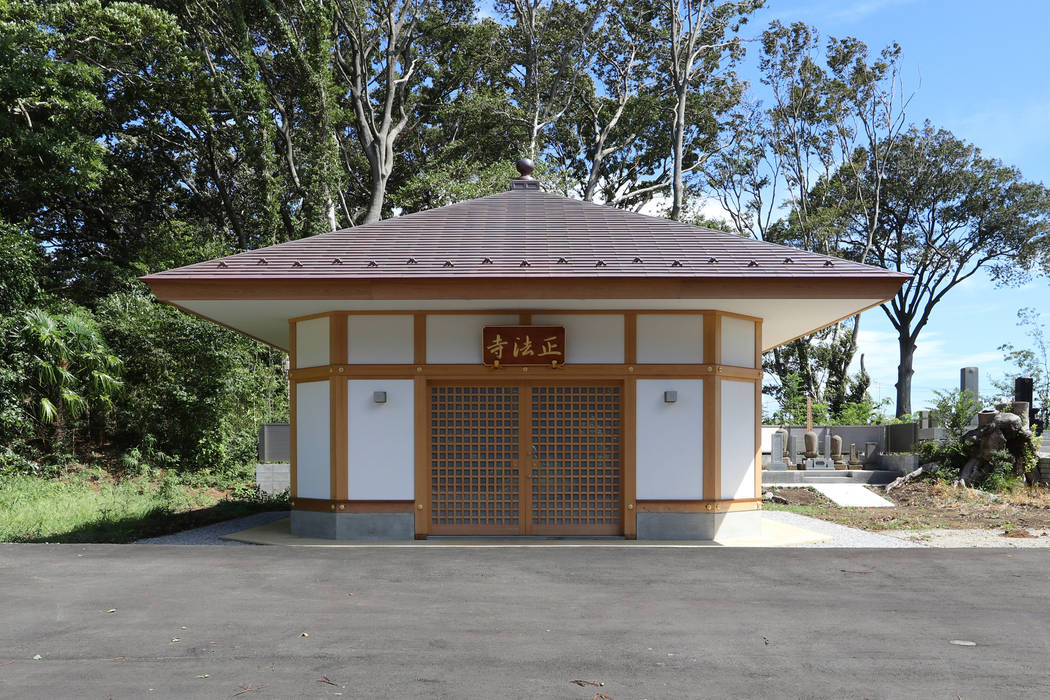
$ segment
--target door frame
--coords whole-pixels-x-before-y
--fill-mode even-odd
[[[633,446],[633,403],[633,392],[629,391],[634,379],[613,375],[606,378],[578,378],[543,376],[535,377],[417,378],[422,388],[416,397],[423,405],[416,405],[416,417],[422,419],[416,427],[417,455],[420,459],[417,465],[416,485],[426,491],[416,494],[426,532],[417,532],[417,537],[436,536],[592,536],[596,535],[615,536],[632,535],[633,528],[628,528],[628,516],[633,514],[633,488],[628,489],[628,479],[634,476],[628,468],[629,448]],[[431,477],[433,455],[430,429],[433,416],[431,405],[431,387],[436,386],[491,386],[518,386],[518,480],[519,512],[517,532],[505,531],[478,533],[456,533],[434,532]],[[554,526],[535,526],[532,522],[531,472],[533,468],[530,450],[532,434],[532,387],[541,386],[616,386],[619,390],[619,463],[620,481],[618,510],[620,520],[611,533],[609,526],[592,526],[590,531],[558,532],[544,529]]]

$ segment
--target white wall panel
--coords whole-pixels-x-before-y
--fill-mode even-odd
[[[490,315],[478,314],[436,314],[427,316],[427,364],[481,364],[482,358],[483,327],[487,326],[516,325],[520,319],[517,314]]]
[[[414,320],[411,314],[389,315],[351,315],[347,319],[349,364],[410,364],[414,362]]]
[[[686,314],[667,314],[657,315],[643,314],[637,316],[636,334],[637,338],[637,363],[703,363],[703,316]]]
[[[757,497],[755,483],[755,420],[755,383],[746,381],[723,380],[721,384],[721,499],[744,499]]]
[[[755,322],[744,319],[723,316],[721,320],[721,364],[755,368]]]
[[[702,477],[703,473],[702,412],[703,380],[638,380],[636,394],[636,476],[637,499],[703,499]],[[664,403],[664,391],[677,390],[677,401],[672,404]]]
[[[348,492],[350,500],[413,500],[414,493],[414,380],[384,380],[350,380],[348,390]],[[387,400],[384,404],[375,404],[373,394],[377,391],[386,391]]]
[[[319,318],[296,322],[296,367],[300,368],[325,365],[329,364],[330,337],[329,324],[330,319],[326,316]]]
[[[619,364],[624,362],[624,317],[619,314],[532,314],[532,325],[564,326],[566,331],[566,362],[577,364],[600,364],[604,363]]]
[[[330,387],[328,380],[296,384],[296,472],[298,497],[327,499],[331,497],[330,444]]]

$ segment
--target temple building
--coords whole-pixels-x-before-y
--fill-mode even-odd
[[[434,536],[605,535],[652,539],[707,539],[758,535],[761,499],[760,441],[762,352],[890,299],[908,276],[900,273],[543,192],[521,162],[522,176],[505,192],[145,276],[158,299],[288,352],[290,358],[292,534],[339,539],[418,539]]]

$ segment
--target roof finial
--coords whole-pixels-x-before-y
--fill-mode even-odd
[[[534,179],[531,175],[535,168],[534,162],[528,158],[522,158],[516,162],[516,168],[521,175],[517,178],[513,179],[510,184],[510,190],[540,190],[539,182]]]

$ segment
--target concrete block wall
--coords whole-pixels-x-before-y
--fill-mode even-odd
[[[256,484],[261,492],[268,495],[276,495],[288,491],[290,487],[290,463],[262,463],[256,465]]]

